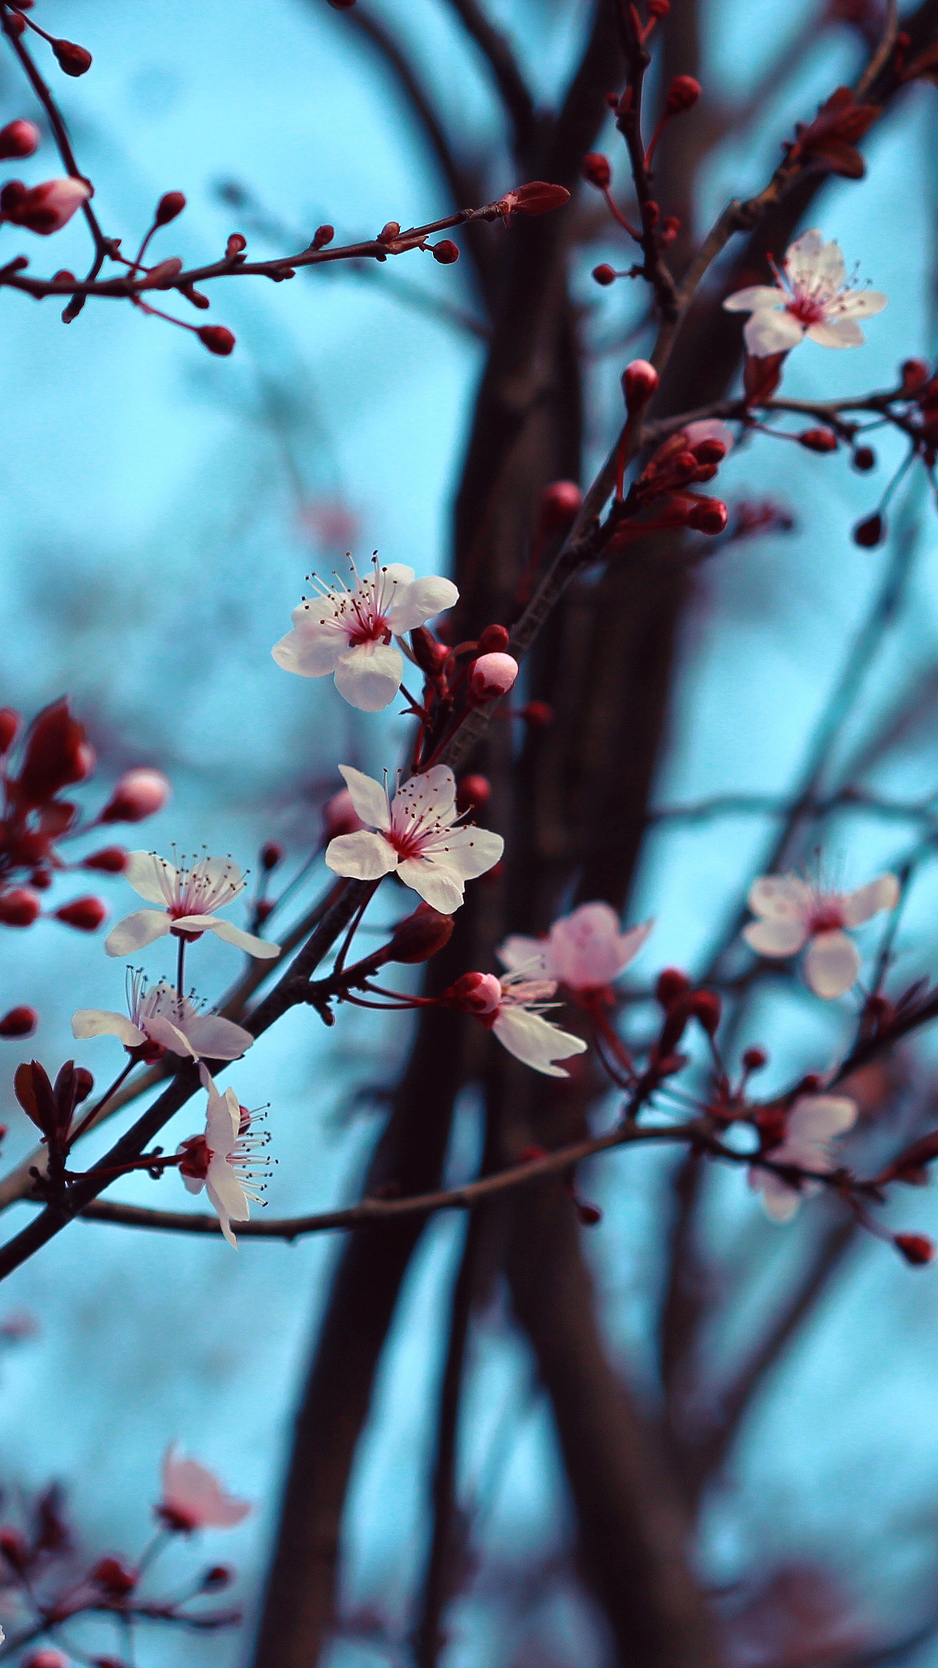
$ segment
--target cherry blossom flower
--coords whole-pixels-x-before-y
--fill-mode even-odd
[[[584,1052],[588,1046],[583,1039],[561,1029],[543,1017],[557,988],[555,980],[526,978],[523,973],[511,972],[499,978],[493,974],[471,973],[463,976],[447,994],[448,1004],[471,1013],[493,1032],[509,1053],[541,1074],[566,1078],[570,1073],[553,1062]]]
[[[858,927],[883,910],[894,909],[899,897],[899,883],[894,875],[886,873],[854,892],[843,893],[816,887],[795,875],[759,877],[751,888],[748,901],[751,909],[760,919],[746,926],[743,935],[750,947],[765,957],[785,957],[796,953],[809,943],[804,963],[805,979],[814,993],[828,1000],[841,996],[855,983],[862,963],[859,953],[843,929]]]
[[[808,1095],[796,1099],[786,1118],[784,1140],[766,1154],[775,1163],[792,1165],[809,1171],[826,1172],[836,1168],[830,1150],[830,1140],[852,1128],[857,1116],[857,1106],[850,1098],[824,1095]],[[809,1180],[794,1187],[772,1171],[753,1165],[749,1171],[750,1186],[763,1195],[763,1204],[767,1214],[777,1222],[788,1222],[797,1213],[802,1196],[816,1194],[824,1184]]]
[[[375,712],[388,707],[399,691],[403,675],[403,658],[391,639],[416,628],[458,601],[458,589],[450,580],[437,576],[415,579],[413,569],[401,564],[379,565],[375,557],[372,574],[361,578],[353,564],[354,586],[351,590],[340,581],[330,588],[313,575],[318,593],[300,604],[292,613],[294,627],[271,651],[276,662],[287,671],[313,678],[334,674],[335,687],[350,704],[362,711]]]
[[[224,1236],[233,1247],[238,1245],[229,1223],[247,1221],[250,1216],[250,1201],[259,1201],[258,1177],[268,1172],[255,1154],[268,1143],[267,1134],[250,1133],[250,1116],[240,1106],[235,1091],[230,1087],[222,1095],[207,1073],[208,1099],[205,1134],[183,1140],[179,1149],[184,1155],[179,1167],[187,1190],[198,1194],[204,1185],[218,1217]]]
[[[234,1060],[244,1054],[255,1040],[245,1029],[219,1015],[201,1013],[186,996],[180,997],[175,987],[163,981],[148,989],[146,977],[139,970],[129,970],[127,978],[127,1001],[129,1017],[116,1012],[87,1009],[77,1010],[72,1018],[72,1033],[78,1040],[106,1034],[117,1035],[130,1054],[140,1050],[142,1058],[157,1059],[166,1051],[196,1059]]]
[[[501,836],[488,830],[462,824],[456,804],[456,782],[450,768],[439,765],[408,780],[390,802],[386,787],[354,768],[342,765],[338,767],[347,785],[355,812],[368,828],[331,839],[325,854],[325,862],[335,873],[354,879],[375,881],[392,872],[440,913],[451,913],[464,901],[464,882],[488,871],[499,861],[505,845]]]
[[[129,854],[123,874],[137,893],[146,900],[164,907],[137,911],[116,924],[105,941],[105,949],[110,956],[126,956],[167,934],[194,940],[206,931],[213,931],[218,937],[257,958],[272,958],[280,955],[280,947],[246,932],[225,920],[215,920],[214,912],[228,905],[246,886],[240,869],[231,859],[205,856],[188,864],[185,859],[178,867],[153,852],[137,851]]]
[[[820,230],[807,230],[789,247],[776,286],[755,285],[729,295],[722,304],[726,310],[752,313],[743,333],[748,352],[758,358],[783,353],[797,345],[805,336],[824,347],[841,348],[861,345],[866,341],[856,319],[880,313],[887,304],[887,297],[879,291],[852,289],[846,282],[846,266],[839,246],[834,240],[825,244]]]
[[[516,935],[510,936],[497,951],[499,959],[509,971],[522,971],[532,977],[543,977],[563,983],[572,991],[581,992],[603,989],[613,982],[638,953],[652,930],[652,920],[621,933],[616,911],[603,901],[587,902],[554,922],[547,937],[539,939]]]
[[[195,1460],[184,1458],[178,1454],[175,1445],[170,1445],[164,1458],[162,1473],[162,1499],[155,1510],[166,1526],[174,1531],[188,1533],[207,1527],[234,1527],[245,1519],[252,1509],[251,1504],[229,1495],[215,1474]]]

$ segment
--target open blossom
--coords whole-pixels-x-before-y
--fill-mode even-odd
[[[470,973],[461,978],[446,996],[451,1004],[475,1015],[486,1027],[491,1029],[505,1048],[518,1059],[544,1075],[564,1078],[570,1074],[554,1062],[586,1051],[587,1044],[583,1039],[561,1029],[543,1017],[557,988],[554,980],[525,977],[523,973],[509,973],[499,978],[492,974]]]
[[[204,1185],[218,1217],[224,1236],[233,1247],[237,1244],[230,1225],[232,1220],[242,1222],[249,1220],[251,1202],[261,1199],[256,1184],[259,1175],[267,1173],[265,1165],[255,1155],[267,1142],[268,1136],[250,1133],[250,1118],[240,1106],[235,1091],[230,1087],[221,1095],[211,1078],[207,1078],[208,1100],[205,1134],[184,1140],[179,1149],[184,1155],[179,1167],[187,1190],[198,1194]]]
[[[141,1058],[157,1059],[166,1051],[196,1059],[234,1060],[244,1054],[254,1040],[248,1031],[220,1015],[202,1013],[184,996],[180,997],[175,987],[162,981],[148,990],[145,976],[137,971],[130,971],[127,980],[128,1016],[115,1012],[85,1009],[76,1011],[72,1019],[72,1033],[78,1040],[105,1034],[117,1035],[130,1053],[142,1050]]]
[[[473,826],[463,826],[456,804],[456,782],[450,768],[439,765],[408,780],[390,802],[386,787],[352,767],[340,765],[355,811],[367,828],[331,839],[325,854],[326,864],[338,875],[373,882],[392,872],[440,913],[449,914],[464,901],[464,883],[488,871],[500,860],[505,843],[499,834]]]
[[[162,1497],[156,1511],[167,1527],[179,1532],[189,1532],[208,1527],[233,1527],[243,1521],[251,1511],[251,1505],[228,1494],[214,1473],[195,1460],[184,1458],[178,1454],[175,1445],[171,1445],[164,1458],[162,1474]]]
[[[260,959],[279,956],[280,947],[246,932],[227,921],[215,919],[215,911],[228,905],[246,886],[240,868],[229,858],[206,857],[177,867],[153,852],[137,851],[129,854],[123,874],[140,897],[163,907],[137,911],[116,924],[105,941],[105,950],[111,956],[129,955],[166,934],[196,939],[205,931],[213,931],[219,938]]]
[[[352,706],[367,712],[381,711],[391,703],[399,691],[403,675],[403,658],[391,639],[416,628],[457,602],[459,593],[454,583],[437,575],[415,580],[413,568],[400,564],[379,565],[375,557],[372,574],[361,578],[353,565],[354,585],[352,590],[339,581],[332,588],[314,577],[318,593],[293,610],[294,628],[273,647],[272,656],[283,669],[309,678],[334,674],[335,687]]]
[[[554,922],[546,938],[537,939],[518,935],[510,936],[497,951],[499,959],[509,971],[522,971],[531,976],[555,980],[578,992],[602,989],[611,984],[635,957],[652,930],[653,922],[649,921],[622,933],[616,911],[603,901],[588,902]]]
[[[819,230],[807,230],[789,247],[776,286],[755,285],[738,291],[724,299],[724,309],[752,313],[743,333],[748,352],[758,358],[783,353],[797,345],[805,335],[822,346],[844,348],[863,344],[865,339],[856,319],[877,314],[887,305],[887,297],[879,291],[850,288],[846,281],[846,268],[839,245],[834,241],[825,243]]]
[[[784,1139],[779,1145],[770,1149],[766,1156],[776,1163],[795,1166],[808,1171],[825,1172],[835,1168],[830,1149],[832,1139],[850,1129],[857,1118],[857,1107],[850,1098],[824,1095],[808,1095],[796,1100],[786,1118]],[[774,1172],[752,1165],[748,1174],[751,1187],[762,1194],[765,1211],[774,1221],[787,1222],[798,1212],[801,1196],[817,1193],[823,1184],[817,1181],[805,1181],[797,1187],[791,1185]]]
[[[792,874],[783,876],[763,876],[755,881],[748,897],[749,906],[760,919],[745,927],[743,936],[752,949],[769,958],[793,955],[809,944],[804,963],[805,979],[816,995],[829,999],[841,996],[856,982],[862,962],[859,953],[843,929],[858,927],[883,910],[894,909],[899,897],[899,884],[895,876],[886,873],[852,893],[823,890]]]

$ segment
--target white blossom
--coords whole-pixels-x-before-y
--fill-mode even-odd
[[[856,320],[880,313],[889,299],[879,291],[851,288],[847,283],[846,266],[839,246],[834,240],[825,244],[820,230],[807,230],[788,249],[776,286],[753,285],[736,292],[724,299],[724,309],[752,313],[743,333],[749,354],[761,357],[787,352],[806,337],[825,347],[842,348],[863,345],[865,338]]]
[[[532,979],[521,973],[508,973],[499,979],[494,975],[481,975],[471,994],[471,1010],[513,1056],[542,1074],[557,1077],[566,1077],[570,1074],[554,1062],[584,1052],[588,1046],[583,1039],[558,1027],[543,1017],[557,988],[554,980]]]
[[[554,922],[547,937],[538,939],[519,935],[510,936],[497,951],[499,959],[507,969],[555,980],[578,992],[606,988],[635,957],[650,933],[654,924],[651,920],[621,933],[618,915],[610,905],[596,901],[586,903]]]
[[[787,1116],[783,1142],[765,1154],[775,1163],[796,1166],[804,1170],[822,1173],[835,1169],[829,1143],[854,1125],[858,1109],[851,1098],[813,1094],[796,1100]],[[820,1181],[805,1181],[795,1188],[774,1172],[753,1165],[748,1173],[751,1187],[762,1194],[765,1211],[776,1222],[788,1222],[798,1211],[801,1197],[817,1193],[823,1185]]]
[[[881,911],[894,908],[899,899],[899,883],[894,875],[887,873],[853,892],[843,893],[816,887],[796,875],[764,876],[756,880],[749,893],[749,906],[760,919],[745,927],[743,935],[750,947],[765,957],[785,957],[796,953],[809,943],[803,970],[811,990],[827,1000],[841,996],[857,981],[861,963],[858,951],[844,930],[864,923]]]
[[[130,1052],[150,1046],[154,1054],[165,1050],[194,1059],[234,1060],[244,1054],[254,1040],[248,1031],[220,1015],[201,1013],[188,998],[179,995],[175,987],[163,981],[150,988],[142,972],[131,970],[127,977],[128,1015],[104,1010],[80,1009],[72,1017],[72,1035],[81,1040],[104,1034],[116,1035]]]
[[[205,1136],[190,1137],[181,1144],[180,1151],[185,1154],[179,1169],[188,1192],[199,1193],[204,1185],[219,1220],[224,1236],[233,1247],[237,1244],[230,1225],[232,1220],[242,1222],[249,1220],[251,1202],[260,1200],[257,1182],[259,1175],[266,1174],[266,1166],[255,1155],[267,1142],[267,1136],[250,1132],[250,1118],[241,1108],[235,1091],[229,1087],[223,1095],[206,1072],[205,1081],[208,1091]]]
[[[214,912],[230,903],[244,888],[245,882],[239,867],[229,858],[203,857],[188,864],[184,861],[178,867],[153,852],[136,851],[129,854],[123,876],[143,899],[164,907],[137,911],[116,924],[105,941],[105,950],[112,956],[129,955],[166,934],[196,938],[207,930],[256,958],[272,958],[280,955],[280,947],[244,931],[225,920],[216,920]]]

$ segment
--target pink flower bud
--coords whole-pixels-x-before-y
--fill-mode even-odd
[[[0,894],[0,923],[16,927],[27,927],[32,925],[39,915],[41,907],[40,899],[34,890],[25,887],[12,889]]]
[[[630,416],[640,411],[657,390],[659,383],[658,373],[648,361],[639,359],[630,363],[622,375],[622,384],[628,412]]]
[[[444,992],[441,999],[445,1005],[464,1012],[480,1015],[493,1014],[502,1002],[502,988],[499,980],[495,975],[469,971],[456,981]]]
[[[0,130],[0,160],[27,157],[35,153],[40,142],[41,136],[39,128],[27,120],[20,119],[10,122]]]
[[[666,115],[670,116],[690,109],[700,97],[701,89],[699,82],[691,76],[682,74],[674,77],[667,91],[664,110]]]
[[[475,700],[484,702],[497,699],[510,691],[516,681],[519,669],[517,661],[511,656],[503,653],[486,653],[474,662],[469,675],[469,688]]]
[[[174,220],[186,207],[186,197],[180,190],[166,192],[160,199],[154,214],[154,225],[163,226]]]
[[[93,62],[91,53],[79,45],[63,39],[58,39],[51,42],[53,52],[63,71],[70,76],[79,77],[89,70]]]
[[[105,824],[119,822],[139,822],[160,811],[168,801],[171,791],[169,781],[161,771],[144,767],[137,767],[124,772],[117,782],[111,797],[98,819]]]
[[[137,1584],[138,1572],[121,1558],[113,1556],[104,1556],[98,1560],[89,1572],[88,1579],[112,1596],[123,1597],[130,1593]]]
[[[581,168],[582,178],[600,190],[608,189],[611,181],[611,169],[610,164],[606,156],[600,153],[588,153],[584,158]]]
[[[212,353],[219,356],[226,356],[230,355],[235,345],[236,339],[232,332],[225,327],[219,326],[202,326],[195,332],[204,346]]]
[[[601,263],[593,269],[591,275],[594,281],[603,287],[611,285],[616,279],[618,275],[613,267],[607,263]]]
[[[37,1028],[39,1016],[36,1010],[30,1006],[23,1005],[10,1009],[0,1020],[0,1038],[20,1038],[32,1035]]]
[[[582,503],[582,490],[575,481],[559,480],[548,485],[541,494],[538,516],[538,531],[542,534],[564,530],[571,526],[575,520]]]
[[[457,806],[460,811],[484,808],[491,796],[491,783],[487,777],[479,773],[470,773],[459,782],[457,789]]]
[[[129,854],[125,848],[118,846],[110,846],[93,853],[82,860],[81,867],[88,870],[107,873],[122,873],[125,868]]]
[[[837,436],[829,429],[817,427],[801,432],[797,437],[799,444],[808,449],[818,453],[829,453],[837,450],[838,444]]]
[[[893,1242],[896,1248],[906,1261],[913,1266],[920,1266],[930,1263],[935,1255],[935,1244],[925,1235],[900,1233],[895,1235]]]
[[[477,653],[482,656],[494,653],[502,653],[507,650],[510,639],[510,634],[504,626],[499,624],[492,624],[485,627],[479,637],[477,645]]]
[[[21,722],[21,716],[16,710],[8,707],[2,707],[0,711],[0,756],[5,755],[9,750],[16,738]]]
[[[87,181],[67,177],[51,179],[28,190],[20,181],[9,181],[0,192],[0,218],[25,227],[38,235],[47,236],[61,229],[94,192]]]
[[[452,240],[447,239],[431,246],[431,252],[435,260],[441,264],[452,264],[458,261],[460,253],[458,245]]]
[[[58,1649],[44,1648],[30,1654],[23,1664],[23,1668],[69,1668],[68,1660]]]
[[[365,826],[355,812],[350,791],[344,787],[328,800],[323,808],[323,833],[326,840],[342,835],[360,831]]]
[[[91,933],[97,931],[107,917],[108,912],[105,905],[100,899],[90,895],[79,898],[60,908],[54,912],[56,919],[78,930]]]

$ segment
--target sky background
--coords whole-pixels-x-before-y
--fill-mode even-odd
[[[211,316],[239,338],[231,360],[212,359],[189,333],[102,303],[64,329],[54,307],[5,292],[0,310],[0,375],[5,413],[0,480],[0,699],[29,711],[68,690],[99,748],[100,776],[80,797],[95,806],[127,763],[156,763],[173,777],[173,803],[143,831],[146,845],[227,851],[248,867],[264,838],[283,839],[295,866],[306,853],[338,761],[393,768],[404,728],[395,717],[361,722],[324,682],[286,678],[269,657],[314,561],[327,573],[344,549],[446,572],[450,502],[482,352],[475,336],[404,300],[394,287],[405,280],[433,302],[475,305],[467,273],[417,254],[364,275],[332,268],[283,284],[217,283]],[[197,1552],[238,1563],[249,1610],[262,1575],[295,1389],[338,1247],[328,1236],[293,1245],[209,1243],[79,1223],[16,1274],[0,1292],[0,1317],[27,1309],[41,1333],[0,1360],[0,1477],[27,1491],[61,1478],[89,1549],[137,1551],[148,1535],[163,1449],[176,1439],[258,1507],[240,1530],[207,1534]],[[40,0],[39,20],[94,52],[93,73],[56,85],[102,221],[133,247],[163,190],[183,189],[190,206],[152,247],[191,263],[215,259],[245,217],[219,199],[225,181],[245,189],[285,240],[251,234],[251,253],[278,254],[328,220],[343,241],[447,212],[446,193],[396,92],[344,19],[319,0]],[[832,1301],[790,1354],[749,1424],[723,1492],[709,1505],[701,1557],[709,1580],[734,1582],[765,1552],[836,1561],[871,1626],[912,1606],[936,1555],[938,1274],[913,1274],[873,1241],[856,1251]],[[848,529],[872,507],[899,454],[887,436],[875,476],[762,439],[738,450],[721,473],[727,498],[775,493],[794,509],[796,530],[732,547],[701,569],[684,636],[671,743],[655,797],[667,805],[725,792],[786,792],[851,640],[896,552],[854,547]],[[473,1344],[462,1467],[466,1496],[477,1504],[475,1587],[455,1612],[451,1667],[511,1662],[536,1640],[545,1662],[600,1664],[601,1636],[562,1574],[522,1602],[529,1569],[563,1554],[570,1530],[547,1417],[524,1350],[496,1304]],[[891,302],[859,351],[836,355],[807,344],[793,356],[785,391],[810,399],[890,384],[899,360],[933,349],[935,90],[921,87],[872,135],[865,183],[827,185],[812,218]],[[464,1224],[431,1222],[408,1280],[356,1472],[346,1531],[345,1607],[403,1634],[422,1551],[427,1415],[439,1369],[440,1323]],[[346,1010],[333,1033],[293,1011],[231,1073],[245,1105],[271,1104],[273,1215],[354,1200],[380,1116],[363,1091],[392,1082],[409,1024]],[[664,964],[701,965],[757,866],[769,825],[745,818],[662,831],[649,846],[633,911],[659,923],[634,972],[641,986]],[[667,1176],[663,1160],[639,1153],[611,1155],[582,1178],[606,1214],[589,1241],[614,1357],[642,1384],[648,1377],[649,1317],[661,1266],[653,1230]],[[50,922],[0,940],[0,1009],[32,1001],[43,1015],[34,1051],[51,1067],[70,1052],[74,1006],[122,1007],[122,968],[87,938]],[[844,777],[867,735],[938,658],[938,518],[919,482],[893,518],[915,552],[896,620],[843,748]],[[373,0],[396,26],[500,191],[517,183],[499,149],[494,105],[476,57],[436,0]],[[764,99],[745,139],[714,156],[701,218],[767,178],[781,136],[857,64],[854,40],[838,30],[816,40],[786,95]],[[709,1206],[721,1268],[745,1291],[736,1330],[714,1342],[730,1356],[798,1252],[801,1222],[784,1235],[764,1224],[740,1173],[711,1180]],[[785,30],[797,30],[805,5],[712,3],[707,10],[707,86],[743,99]],[[766,1087],[832,1058],[850,1031],[850,1010],[792,990],[753,1011],[751,1033],[773,1049]],[[575,279],[595,353],[587,467],[609,444],[623,353],[606,349],[634,322],[634,295],[590,285],[589,267],[617,253],[611,239],[584,252]],[[587,14],[580,0],[492,0],[544,102],[553,102]],[[896,796],[921,797],[938,786],[937,688],[865,782]],[[851,815],[829,829],[829,859],[855,885],[906,851],[915,830]],[[164,1633],[140,1640],[139,1668],[237,1668],[246,1639]],[[938,873],[924,867],[899,940],[902,975],[934,969]],[[37,270],[83,264],[85,235],[78,219],[49,246],[3,227],[1,253],[27,246]],[[191,953],[190,974],[213,1000],[237,972],[235,952],[209,938]],[[12,1161],[31,1146],[9,1084],[19,1045],[1,1043],[0,1087]],[[477,1107],[465,1097],[449,1162],[453,1178],[471,1173],[478,1146]],[[125,1184],[114,1196],[183,1208],[184,1192],[175,1177]],[[8,57],[0,64],[0,117],[36,115]],[[895,1225],[938,1230],[933,1197],[906,1194]],[[77,1055],[104,1082],[119,1069],[118,1044],[99,1038]],[[367,1639],[335,1643],[328,1668],[364,1668],[380,1654]],[[48,143],[16,172],[31,183],[56,172]],[[115,916],[134,906],[119,879],[101,888]],[[199,1126],[192,1106],[165,1131],[169,1147]],[[191,1568],[196,1554],[180,1547],[166,1558],[169,1575]],[[153,978],[169,970],[157,945],[143,958]],[[85,888],[63,880],[56,902]]]

